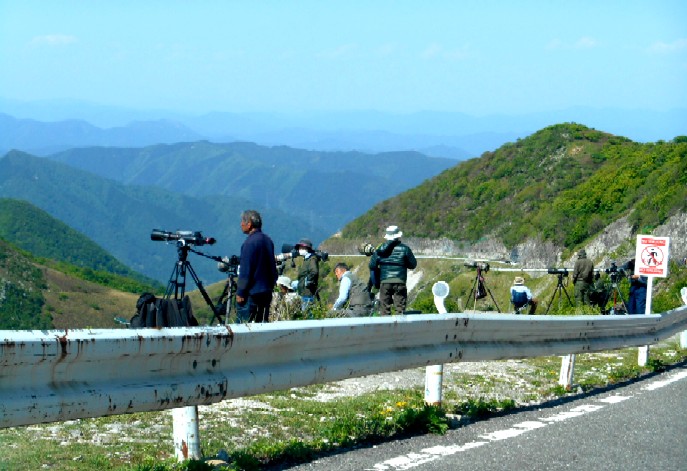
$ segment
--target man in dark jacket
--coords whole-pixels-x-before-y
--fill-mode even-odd
[[[578,251],[578,259],[575,263],[573,271],[573,282],[574,284],[576,304],[579,306],[583,304],[589,304],[589,295],[592,287],[594,272],[593,262],[587,258],[586,250],[582,249]]]
[[[241,247],[240,262],[236,296],[238,322],[268,322],[273,290],[278,276],[274,256],[274,244],[270,237],[262,232],[262,222],[260,214],[252,209],[242,212],[241,221],[241,229],[248,236]]]
[[[417,262],[411,249],[401,242],[402,233],[396,225],[387,227],[385,237],[386,241],[374,252],[369,263],[370,271],[378,270],[380,281],[379,295],[380,307],[380,315],[390,315],[392,304],[397,314],[404,314],[407,301],[407,270],[416,268]]]
[[[314,302],[318,295],[319,273],[319,260],[313,249],[313,245],[310,239],[304,238],[299,240],[295,247],[298,251],[299,255],[303,257],[303,261],[298,270],[298,280],[297,289],[302,301],[301,306],[302,311],[306,312]]]

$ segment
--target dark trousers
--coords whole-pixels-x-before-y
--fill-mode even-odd
[[[402,314],[406,311],[407,293],[407,288],[405,283],[381,283],[380,286],[379,296],[380,304],[380,315],[386,316],[391,314],[391,310],[392,304],[395,308],[396,314]]]
[[[272,297],[272,292],[261,293],[249,294],[245,302],[241,305],[237,305],[237,323],[250,322],[256,322],[258,323],[269,322],[269,314]]]
[[[628,303],[627,308],[629,314],[645,314],[646,308],[646,299],[647,291],[646,287],[633,287],[631,286],[630,290]]]

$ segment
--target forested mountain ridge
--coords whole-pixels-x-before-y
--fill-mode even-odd
[[[294,219],[304,220],[328,235],[340,230],[347,222],[367,211],[374,204],[415,186],[455,164],[455,160],[428,157],[417,152],[390,152],[371,155],[360,152],[331,152],[309,151],[283,146],[268,147],[246,142],[237,142],[221,144],[204,141],[131,148],[95,147],[71,149],[47,157],[129,185],[151,185],[182,194],[198,197],[219,195],[243,198],[254,203],[258,207],[276,209],[293,215]]]
[[[634,230],[649,231],[675,214],[687,212],[687,137],[677,137],[673,141],[642,144],[572,123],[549,126],[526,138],[505,145],[493,152],[484,153],[481,157],[465,161],[416,187],[377,205],[364,215],[347,225],[342,232],[344,238],[378,237],[385,225],[392,223],[401,226],[406,236],[433,239],[443,238],[474,243],[486,237],[496,238],[509,248],[533,238],[570,250],[599,234],[613,222],[625,216]]]
[[[141,291],[150,289],[130,279],[102,272],[94,272],[84,273],[83,269],[65,263],[47,259],[38,259],[28,252],[22,250],[0,238],[0,330],[35,329],[113,328],[117,327],[113,319],[116,315],[127,318],[134,314],[136,300]],[[83,278],[84,274],[97,277],[102,276],[108,280],[98,279],[96,283]],[[119,291],[118,287],[137,287],[136,293]],[[114,279],[115,289],[111,286]]]
[[[135,279],[148,284],[154,283],[152,279],[147,278],[127,267],[90,239],[27,201],[5,198],[0,198],[0,237],[35,256],[65,262],[73,266],[99,271],[103,271]]]

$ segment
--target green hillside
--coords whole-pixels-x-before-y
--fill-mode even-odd
[[[214,255],[237,254],[245,237],[240,230],[239,219],[241,211],[254,207],[246,199],[226,196],[191,197],[179,192],[172,192],[159,188],[124,185],[63,164],[17,151],[13,151],[0,158],[0,196],[27,201],[91,239],[124,264],[136,271],[166,284],[177,258],[176,247],[150,240],[151,229],[202,231],[205,236],[217,238],[216,246],[200,248]],[[262,210],[265,232],[271,235],[279,248],[284,243],[293,243],[306,235],[315,240],[321,240],[327,235],[313,227],[303,215],[297,216],[274,209]],[[215,281],[222,278],[214,262],[194,256],[193,265],[203,281]]]
[[[151,285],[154,281],[139,274],[124,265],[87,237],[58,220],[52,217],[44,211],[25,201],[5,198],[0,198],[0,237],[31,253],[35,256],[65,262],[76,267],[96,271],[103,271],[132,278]]]
[[[136,301],[140,292],[151,288],[133,280],[103,271],[96,271],[46,259],[38,260],[30,254],[5,241],[0,238],[0,330],[30,329],[118,328],[113,319],[116,316],[128,318],[133,315]],[[119,287],[129,288],[129,292],[120,291]]]
[[[376,237],[389,222],[400,225],[407,236],[437,239],[442,237],[461,241],[474,242],[486,236],[496,236],[509,247],[536,236],[570,250],[597,235],[613,221],[627,215],[635,230],[648,231],[666,221],[669,216],[687,211],[687,138],[679,137],[670,142],[640,144],[577,124],[567,123],[548,127],[524,139],[503,146],[497,150],[461,163],[413,189],[380,203],[344,228],[343,238]]]

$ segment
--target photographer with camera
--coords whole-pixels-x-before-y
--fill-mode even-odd
[[[622,268],[626,271],[630,283],[628,304],[627,309],[628,314],[645,314],[646,310],[647,285],[648,281],[647,276],[634,275],[635,265],[635,259],[633,258],[626,263]]]
[[[593,282],[594,270],[593,262],[587,258],[586,250],[582,249],[578,251],[578,258],[575,263],[573,271],[573,280],[575,292],[574,293],[577,305],[588,304],[591,302],[589,297]]]
[[[241,231],[248,236],[241,247],[240,262],[236,295],[238,322],[268,322],[271,301],[275,284],[278,277],[275,263],[274,244],[270,237],[262,232],[262,220],[260,214],[254,210],[248,210],[241,213]]]
[[[380,306],[380,315],[390,315],[392,304],[395,308],[396,314],[404,314],[407,301],[407,270],[417,268],[417,262],[411,249],[400,241],[403,234],[397,226],[393,225],[386,228],[385,241],[373,254],[369,263],[370,273],[378,271],[380,286],[379,296]]]
[[[301,308],[303,312],[308,311],[310,306],[314,301],[318,294],[319,272],[319,258],[314,252],[312,242],[306,238],[302,238],[295,246],[299,256],[303,257],[303,261],[298,270],[298,286],[297,284],[298,293],[301,297]]]

